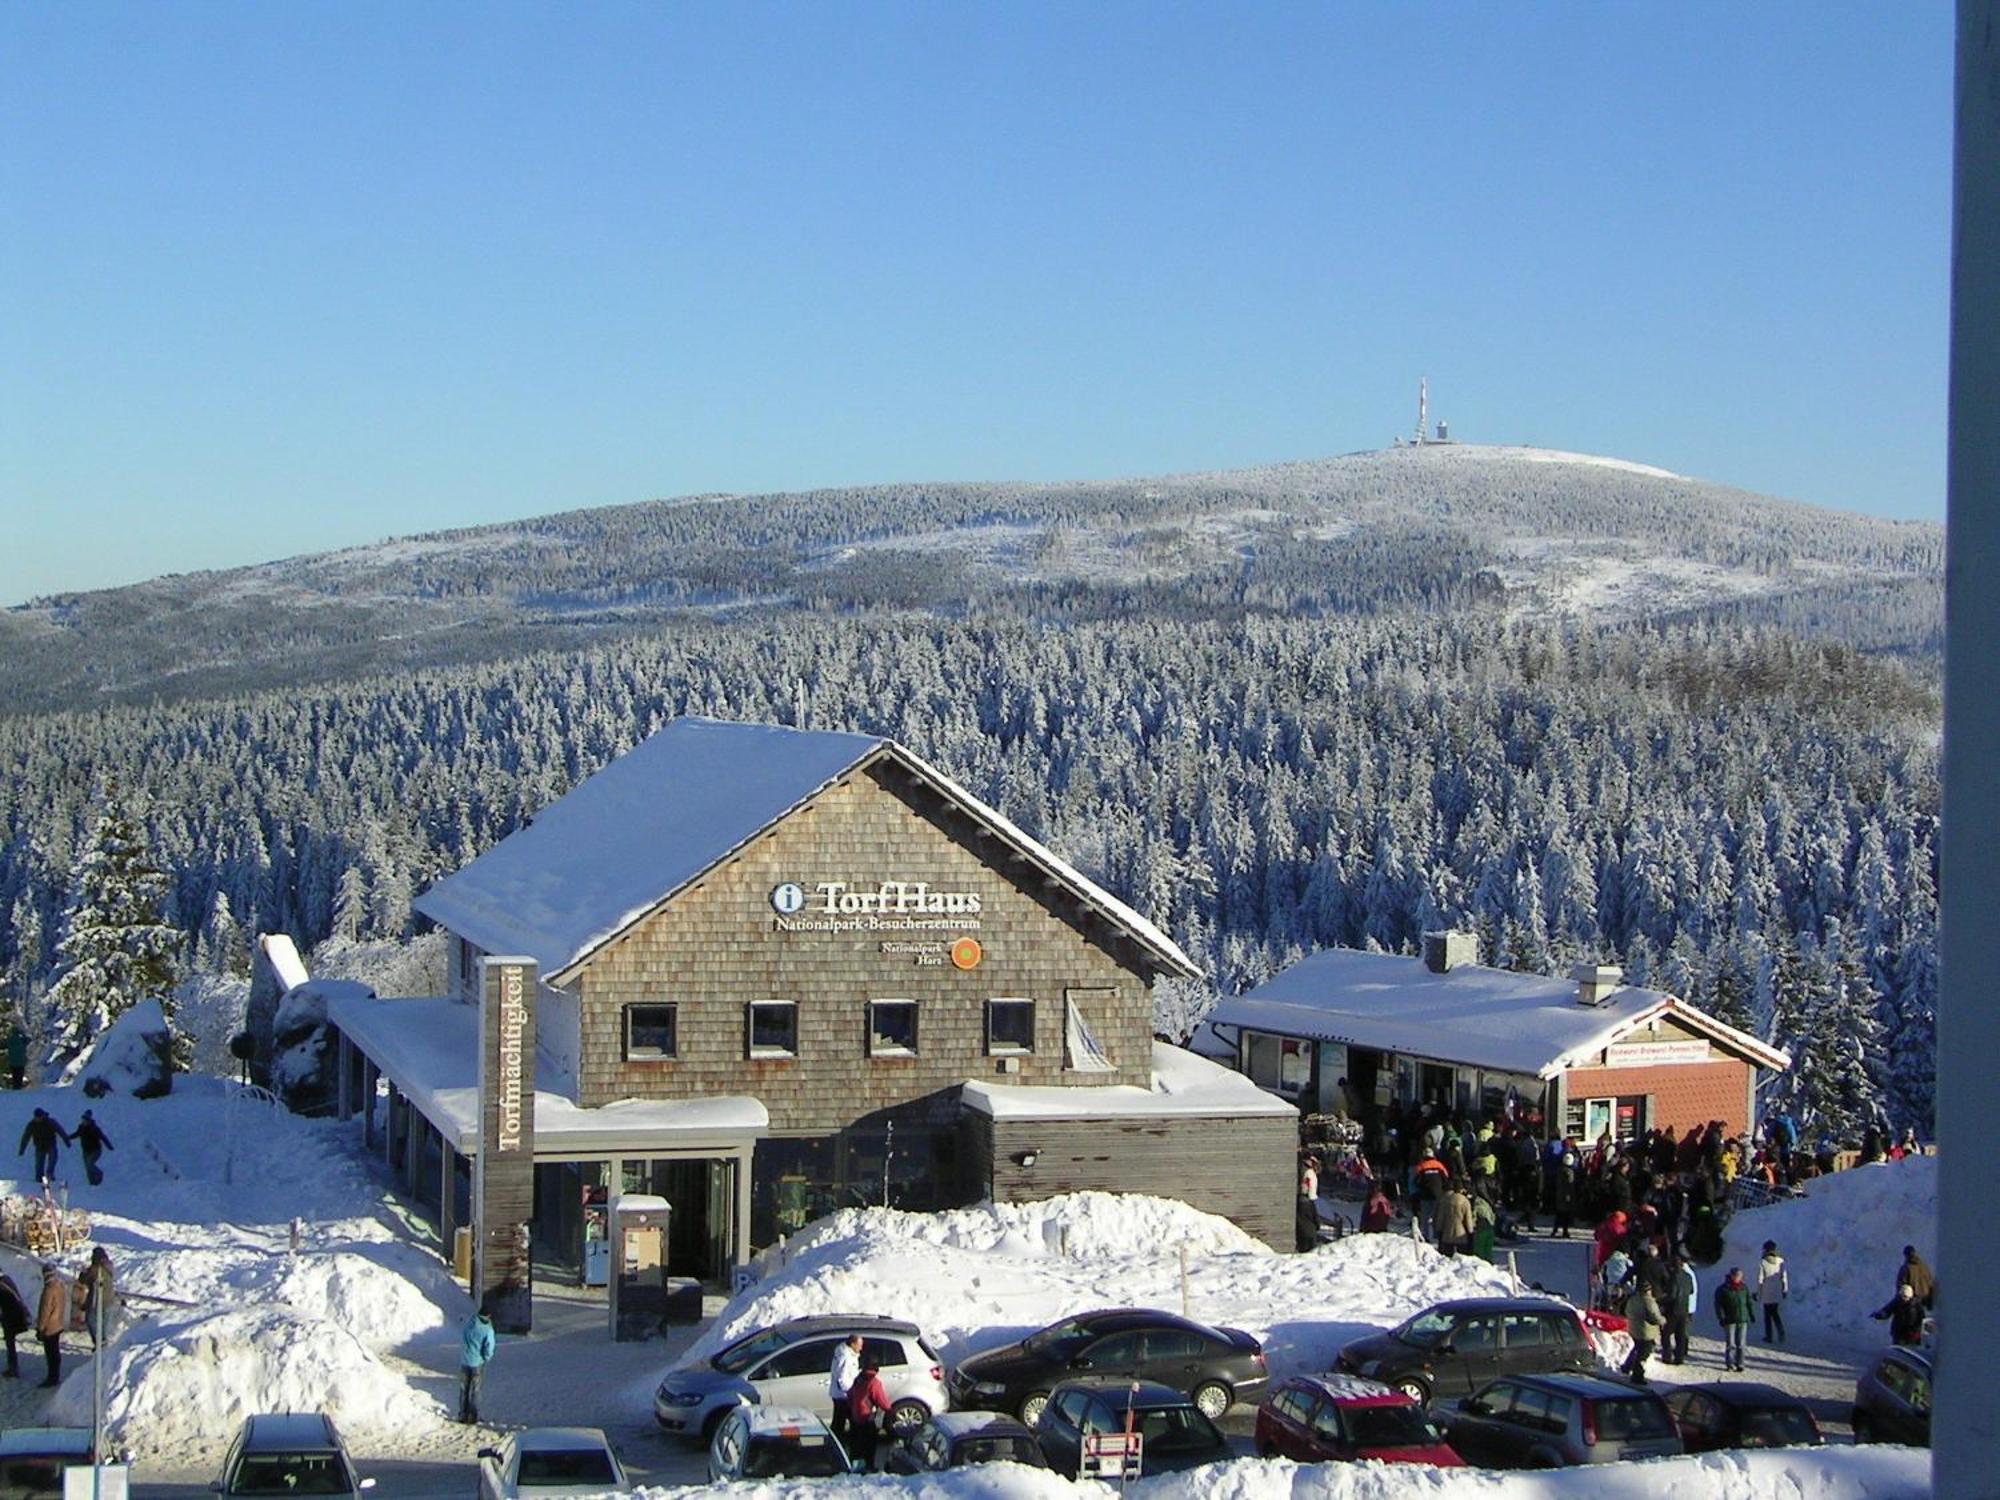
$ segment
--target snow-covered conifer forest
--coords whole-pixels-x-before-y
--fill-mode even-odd
[[[149,859],[169,876],[162,909],[198,966],[240,963],[245,932],[286,930],[305,943],[409,934],[411,897],[662,723],[685,713],[887,733],[927,756],[1164,925],[1231,990],[1328,943],[1407,949],[1423,928],[1466,923],[1483,933],[1489,961],[1542,970],[1594,955],[1789,1046],[1801,1062],[1784,1083],[1808,1126],[1850,1133],[1876,1108],[1929,1129],[1935,980],[1938,696],[1933,665],[1763,626],[1569,622],[1477,612],[1079,622],[943,619],[906,611],[680,623],[590,649],[395,674],[312,690],[0,719],[0,975],[44,1008],[106,783],[116,779]],[[1179,989],[1163,996],[1163,1029],[1185,1029],[1203,997]]]

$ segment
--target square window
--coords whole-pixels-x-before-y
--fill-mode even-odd
[[[794,1057],[797,1052],[797,1006],[791,1002],[755,1002],[748,1006],[749,1055],[753,1058]]]
[[[1011,1054],[1032,1052],[1034,1047],[1034,1002],[1030,999],[992,999],[987,1002],[987,1050],[989,1054]]]
[[[891,1000],[872,1002],[869,1007],[869,1053],[875,1056],[915,1055],[918,1049],[918,1007],[915,1001]]]
[[[629,1060],[671,1059],[677,1057],[677,1006],[672,1004],[638,1004],[625,1007],[624,1055]]]

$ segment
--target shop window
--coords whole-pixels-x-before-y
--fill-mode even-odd
[[[903,1056],[916,1054],[918,1050],[918,1007],[915,1001],[889,1000],[872,1002],[869,1007],[869,1053],[874,1056]]]
[[[1245,1032],[1244,1039],[1248,1075],[1260,1088],[1296,1099],[1308,1087],[1311,1065],[1311,1044],[1305,1041],[1257,1032]]]
[[[1002,999],[989,999],[986,1009],[987,1035],[987,1050],[989,1054],[1009,1054],[1028,1053],[1034,1051],[1034,1001],[1030,999]]]
[[[673,1004],[634,1004],[624,1008],[624,1055],[629,1060],[656,1060],[677,1058],[677,1006]]]
[[[748,1007],[748,1026],[749,1056],[754,1059],[784,1058],[797,1056],[797,1005],[791,1002],[753,1002]]]

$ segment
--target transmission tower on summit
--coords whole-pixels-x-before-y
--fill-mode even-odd
[[[1417,422],[1414,432],[1406,444],[1413,447],[1450,443],[1447,422],[1438,421],[1434,435],[1429,432],[1427,377],[1420,376]],[[1395,446],[1405,446],[1404,440],[1399,438]]]

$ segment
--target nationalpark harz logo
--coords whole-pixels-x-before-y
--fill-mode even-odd
[[[821,881],[809,885],[787,881],[774,886],[768,895],[780,931],[866,931],[977,927],[984,900],[978,892],[935,889],[926,881],[887,880],[866,888],[843,881]]]

